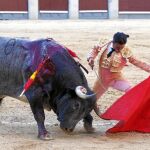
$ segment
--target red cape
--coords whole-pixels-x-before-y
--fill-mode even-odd
[[[101,118],[109,120],[119,120],[119,122],[112,128],[107,130],[107,132],[118,132],[131,131],[146,132],[150,132],[150,77],[148,78],[134,87],[120,98],[109,108],[108,108],[106,112],[100,116]]]

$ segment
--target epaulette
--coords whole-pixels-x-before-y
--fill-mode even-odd
[[[126,47],[122,49],[121,52],[123,58],[128,58],[132,56],[132,54],[131,50],[127,47]]]

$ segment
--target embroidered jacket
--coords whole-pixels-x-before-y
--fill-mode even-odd
[[[112,43],[111,43],[107,45],[107,47],[102,53],[100,57],[100,60],[99,65],[102,69],[103,68],[109,69],[110,72],[121,72],[121,70],[122,70],[124,66],[126,66],[127,61],[128,61],[134,65],[148,72],[150,72],[150,65],[147,64],[141,61],[140,61],[134,57],[131,51],[128,47],[124,47],[120,52],[116,52],[114,51],[110,57],[107,57],[107,54],[111,51],[112,45]],[[89,52],[88,57],[88,58],[92,58],[95,59],[99,52],[98,49],[94,48]]]

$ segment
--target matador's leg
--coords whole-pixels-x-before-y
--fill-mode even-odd
[[[99,98],[105,93],[108,88],[108,86],[105,86],[105,87],[101,84],[99,80],[96,80],[93,87],[93,90],[96,94],[97,101],[98,101]],[[98,107],[97,102],[96,103],[94,107],[94,109],[95,113],[99,116],[101,114],[100,112],[99,105]]]
[[[126,92],[130,90],[131,88],[131,86],[129,82],[125,80],[115,80],[111,82],[111,87],[120,91]]]

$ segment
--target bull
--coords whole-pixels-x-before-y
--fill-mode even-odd
[[[46,129],[44,123],[45,118],[44,109],[52,110],[56,113],[58,121],[60,122],[60,128],[69,133],[73,131],[76,125],[79,121],[83,119],[84,125],[85,130],[89,131],[93,131],[92,123],[93,119],[90,113],[95,105],[96,99],[94,94],[89,87],[86,79],[83,72],[79,66],[69,53],[67,49],[63,46],[52,39],[40,39],[31,41],[27,39],[7,38],[1,37],[0,40],[0,93],[1,99],[7,96],[13,97],[21,100],[26,101],[29,103],[38,127],[38,137],[43,140],[48,140],[52,138],[49,133]],[[47,57],[47,62],[42,68],[38,74],[34,83],[24,94],[21,98],[19,96],[23,89],[25,84],[35,70],[45,57]]]

